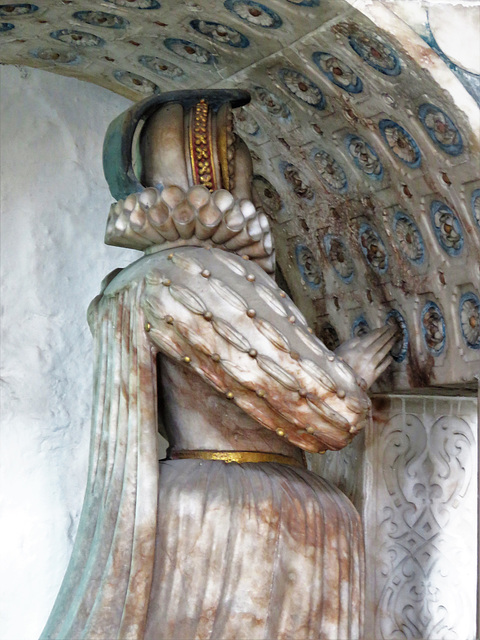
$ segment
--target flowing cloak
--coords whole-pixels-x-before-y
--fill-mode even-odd
[[[188,366],[221,393],[233,393],[235,403],[257,421],[306,451],[338,449],[348,444],[367,416],[370,404],[351,369],[312,336],[301,313],[260,267],[218,249],[182,247],[145,256],[116,276],[93,306],[91,322],[95,338],[95,371],[91,447],[86,495],[71,561],[41,639],[139,640],[146,638],[185,640],[196,638],[291,638],[356,638],[361,634],[363,561],[361,529],[356,511],[342,494],[325,481],[308,472],[271,463],[231,465],[216,461],[174,460],[158,464],[157,445],[156,355],[160,352],[181,363],[188,353]],[[192,593],[185,590],[185,576],[205,574],[205,589]],[[196,557],[191,542],[196,539],[209,552]],[[262,559],[262,579],[255,575],[255,556]],[[302,574],[302,599],[293,578]],[[181,508],[187,502],[194,505],[192,514]],[[209,569],[222,578],[208,580]]]

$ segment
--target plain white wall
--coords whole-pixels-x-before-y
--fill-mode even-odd
[[[85,319],[89,301],[98,293],[102,278],[115,267],[124,267],[141,255],[137,252],[104,246],[103,237],[111,197],[104,179],[101,160],[103,137],[110,121],[131,104],[127,100],[100,87],[39,70],[10,67],[0,67],[1,271],[1,330],[0,575],[0,640],[33,640],[38,637],[49,614],[68,562],[82,504],[88,457],[92,378],[92,339]]]

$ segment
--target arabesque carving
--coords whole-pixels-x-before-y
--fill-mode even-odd
[[[376,541],[374,562],[369,570],[376,583],[374,599],[376,608],[374,635],[380,639],[406,638],[462,639],[475,637],[475,602],[476,568],[474,551],[476,542],[476,446],[472,426],[466,418],[453,415],[435,415],[434,401],[427,401],[426,414],[418,412],[419,401],[405,399],[405,413],[391,410],[381,434],[375,434],[379,466],[375,465],[375,498],[369,498],[368,517],[373,517],[371,539]],[[454,409],[458,407],[458,401],[444,399]],[[384,413],[378,411],[375,416],[380,422],[384,421]],[[415,413],[409,413],[409,401],[411,406]],[[476,419],[472,410],[470,418]]]

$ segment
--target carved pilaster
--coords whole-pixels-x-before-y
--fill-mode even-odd
[[[366,615],[367,623],[365,637],[380,639],[472,639],[476,637],[477,533],[476,477],[478,460],[476,440],[477,424],[476,404],[474,398],[404,397],[376,398],[373,427],[367,429],[365,457],[366,488],[365,511],[367,562],[367,611],[375,615]]]

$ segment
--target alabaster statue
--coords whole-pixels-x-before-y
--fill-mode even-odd
[[[350,442],[369,416],[370,402],[365,390],[390,363],[389,351],[395,339],[392,329],[382,329],[347,343],[333,354],[312,333],[299,310],[274,281],[274,247],[266,215],[254,205],[251,192],[252,164],[245,143],[233,133],[231,109],[249,101],[245,91],[202,91],[166,93],[138,103],[112,123],[105,140],[104,171],[116,201],[107,222],[106,243],[143,250],[145,255],[129,267],[111,275],[89,309],[89,321],[95,340],[94,397],[89,475],[82,515],[71,561],[42,638],[109,640],[253,640],[354,639],[362,636],[363,594],[363,532],[357,511],[338,489],[306,469],[303,451],[339,450]],[[157,431],[169,441],[168,457],[158,463]]]

